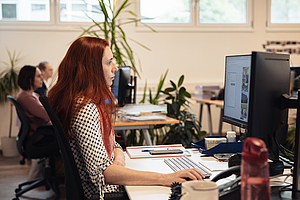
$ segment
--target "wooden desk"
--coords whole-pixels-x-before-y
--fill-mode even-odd
[[[224,108],[223,110],[224,105],[224,101],[222,100],[217,100],[201,99],[193,97],[192,99],[199,103],[200,103],[199,121],[201,125],[202,118],[203,106],[204,104],[207,105],[208,113],[208,121],[209,135],[211,135],[213,134],[212,125],[212,119],[210,105],[216,105],[216,106],[221,108],[220,111],[220,115],[219,126],[218,135],[222,135],[222,126],[223,120],[222,120],[224,113]]]
[[[150,129],[154,128],[154,125],[165,124],[178,124],[179,122],[180,121],[169,117],[166,117],[166,120],[160,121],[147,121],[143,122],[131,121],[123,121],[119,118],[118,117],[114,125],[114,130],[127,130],[138,129],[142,129],[145,140],[147,146],[151,146],[152,144],[152,143],[148,129]]]

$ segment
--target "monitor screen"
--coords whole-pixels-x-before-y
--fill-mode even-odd
[[[278,152],[278,148],[275,143],[275,137],[279,144],[285,144],[288,125],[288,109],[280,109],[282,94],[289,94],[290,77],[289,56],[288,54],[281,54],[258,52],[252,52],[252,55],[230,56],[226,56],[225,71],[225,86],[224,109],[224,121],[240,127],[245,128],[246,137],[256,137],[262,139],[268,147],[270,158],[277,160],[279,156]]]
[[[130,71],[130,67],[128,66],[121,66],[123,67],[119,67],[119,69],[115,74],[115,76],[112,87],[112,92],[117,100],[118,100],[118,105],[121,107],[128,103],[132,103],[130,102],[131,98],[130,99],[131,95],[129,83],[131,82]]]
[[[245,128],[247,127],[248,123],[249,98],[249,92],[251,69],[251,55],[245,55],[243,56],[227,56],[225,66],[226,64],[225,75],[225,90],[226,92],[224,98],[224,116],[229,123]]]

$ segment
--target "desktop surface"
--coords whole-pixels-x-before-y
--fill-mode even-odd
[[[125,186],[128,195],[131,200],[165,200],[169,199],[171,192],[170,187],[158,186]],[[173,173],[173,171],[168,165],[164,163],[164,158],[158,158],[136,159],[130,159],[126,152],[125,155],[126,167],[137,170],[144,171],[148,171],[160,173]],[[206,157],[202,157],[204,156],[197,151],[199,150],[193,150],[189,149],[192,155],[190,158],[195,162],[202,163],[211,170],[212,176],[211,174],[210,179],[204,179],[204,181],[208,181],[221,172],[229,168],[227,162],[220,162],[212,156]],[[278,199],[286,200],[287,199],[291,199],[291,192],[286,192],[282,193],[282,198],[279,198],[278,194],[275,189],[272,189],[271,199],[277,200]],[[216,181],[217,185],[221,185],[235,179],[235,175]],[[279,183],[284,180],[285,177],[279,177],[281,178],[276,178],[275,183]],[[293,181],[289,177],[288,182]]]
[[[125,186],[129,197],[132,200],[149,200],[147,199],[165,200],[169,199],[171,192],[170,187],[158,186]],[[173,173],[173,171],[168,165],[164,163],[164,158],[158,158],[136,159],[130,159],[126,152],[125,154],[126,167],[137,170],[154,172],[161,173]],[[210,178],[212,178],[220,172],[227,169],[227,162],[218,162],[215,158],[211,157],[200,157],[201,154],[197,150],[193,151],[194,150],[188,150],[192,153],[191,159],[196,162],[205,163],[207,167],[213,170]],[[222,184],[230,180],[232,180],[236,177],[232,176],[222,180],[218,181],[217,184]],[[206,179],[207,182],[210,179]]]

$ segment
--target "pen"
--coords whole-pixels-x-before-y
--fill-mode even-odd
[[[154,149],[143,149],[145,150],[141,150],[141,152],[148,152]]]

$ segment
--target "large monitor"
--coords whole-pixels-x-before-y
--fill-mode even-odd
[[[115,78],[113,82],[112,88],[112,92],[117,100],[118,100],[118,106],[122,107],[126,104],[133,103],[135,102],[136,80],[136,77],[134,81],[133,79],[131,75],[130,77],[130,66],[121,66],[117,72],[115,74]],[[134,94],[131,92],[134,91]],[[133,83],[133,81],[134,82],[134,86]]]
[[[285,144],[288,126],[288,108],[281,109],[281,99],[283,94],[289,94],[290,74],[290,70],[289,55],[285,54],[280,54],[260,52],[253,52],[249,55],[244,55],[226,56],[225,67],[225,86],[224,109],[224,115],[223,120],[229,123],[245,129],[245,137],[256,137],[262,139],[267,145],[269,152],[269,158],[273,160],[278,160],[279,156],[278,147],[275,143],[274,137],[279,144]]]

